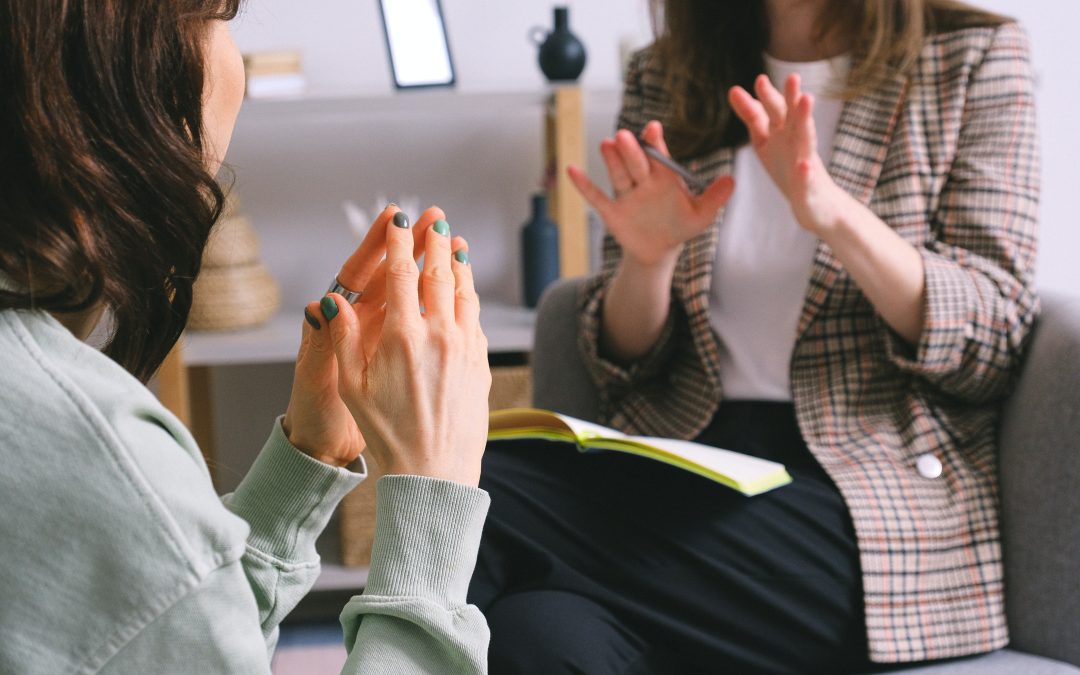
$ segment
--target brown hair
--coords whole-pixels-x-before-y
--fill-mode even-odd
[[[687,160],[722,147],[738,146],[747,141],[747,130],[727,104],[727,90],[738,84],[751,91],[755,77],[766,70],[763,55],[768,44],[769,28],[765,0],[744,0],[729,3],[712,0],[650,0],[657,37],[650,54],[664,74],[664,86],[671,99],[669,118],[665,120],[666,138],[673,155]],[[816,25],[819,40],[838,34],[853,36],[853,63],[843,95],[847,99],[870,91],[895,74],[907,72],[913,67],[927,37],[937,32],[976,26],[997,26],[1008,19],[952,0],[829,0]]]
[[[222,211],[224,196],[205,164],[203,130],[204,51],[210,19],[231,19],[238,10],[239,0],[0,0],[0,237],[0,270],[19,288],[0,291],[0,308],[37,308],[59,313],[76,312],[104,303],[112,313],[115,329],[104,351],[143,382],[154,373],[182,332],[190,309],[193,287],[209,232]]]

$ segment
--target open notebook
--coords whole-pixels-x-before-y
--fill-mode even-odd
[[[735,452],[688,441],[638,436],[630,436],[609,428],[550,411],[527,408],[515,408],[492,412],[489,420],[489,440],[537,438],[575,443],[582,452],[607,451],[624,452],[663,462],[710,479],[750,496],[762,493],[790,483],[792,479],[782,464]]]

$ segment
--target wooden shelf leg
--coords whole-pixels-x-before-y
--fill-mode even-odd
[[[567,166],[585,167],[585,131],[582,90],[577,86],[560,86],[554,90],[545,125],[546,135],[545,153],[548,166],[553,168],[552,185],[549,198],[551,215],[559,227],[561,276],[566,277],[588,274],[588,237],[586,203],[571,181],[567,173]]]
[[[162,404],[168,409],[186,426],[190,426],[190,407],[188,370],[183,357],[182,337],[170,352],[162,364],[157,374],[158,386],[158,397]]]
[[[189,427],[204,456],[211,473],[211,477],[216,481],[218,474],[216,462],[217,455],[213,430],[213,425],[212,368],[205,366],[189,368],[189,400],[190,420]]]
[[[212,420],[212,402],[211,372],[209,367],[188,367],[184,361],[182,338],[166,358],[157,374],[159,400],[191,431],[210,469],[211,477],[216,477],[215,453]]]

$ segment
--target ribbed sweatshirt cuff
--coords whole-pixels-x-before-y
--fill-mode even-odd
[[[227,507],[248,522],[251,528],[247,544],[275,558],[296,562],[316,560],[315,540],[323,530],[339,502],[368,475],[362,456],[352,465],[355,471],[334,467],[314,459],[294,447],[283,432],[279,416],[267,441],[248,473],[234,493],[223,498]]]
[[[447,481],[417,476],[389,475],[381,478],[377,485],[377,521],[369,576],[364,595],[420,597],[451,607],[464,605],[469,584],[475,567],[480,540],[490,501],[488,494],[483,490]]]

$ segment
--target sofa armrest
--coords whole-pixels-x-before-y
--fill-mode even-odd
[[[1043,311],[1037,323],[1018,385],[1006,406],[1001,428],[1000,465],[1007,611],[1013,648],[1080,665],[1080,560],[1080,299],[1048,294],[1042,297]]]
[[[540,301],[536,321],[536,331],[531,361],[533,376],[533,405],[594,422],[598,415],[598,394],[582,360],[578,346],[580,324],[577,304],[578,292],[585,278],[577,277],[558,281],[547,289]]]

